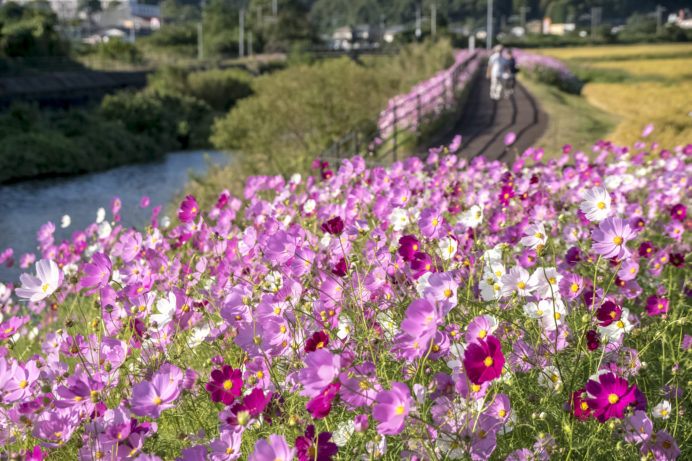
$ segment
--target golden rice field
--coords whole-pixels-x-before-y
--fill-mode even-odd
[[[590,66],[598,68],[613,68],[623,70],[634,75],[660,75],[666,77],[692,77],[692,57],[686,58],[654,59],[641,59],[621,61],[608,61],[591,63]]]
[[[628,57],[636,58],[638,56],[646,55],[673,56],[692,53],[692,43],[674,43],[670,44],[623,45],[596,46],[588,47],[558,48],[547,48],[536,51],[537,53],[556,57],[556,58],[565,60],[572,59],[597,59],[607,57],[623,58]]]
[[[598,108],[619,116],[621,120],[607,138],[621,144],[629,145],[641,139],[641,129],[649,123],[655,124],[655,133],[650,137],[667,146],[675,146],[689,141],[692,137],[692,59],[692,44],[665,44],[653,45],[593,47],[565,49],[547,49],[540,52],[568,61],[578,59],[579,64],[601,69],[615,69],[627,72],[633,76],[632,80],[614,83],[591,82],[586,85],[582,91],[589,103]],[[648,59],[657,55],[661,59]],[[639,59],[645,55],[647,59]]]

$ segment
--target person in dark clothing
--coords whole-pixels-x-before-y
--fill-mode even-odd
[[[513,95],[514,89],[516,82],[516,75],[519,70],[517,67],[516,62],[511,49],[505,49],[505,55],[504,66],[502,70],[501,78],[503,91],[506,97],[509,97]]]

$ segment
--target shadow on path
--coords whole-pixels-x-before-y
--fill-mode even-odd
[[[548,117],[525,87],[517,82],[514,96],[496,101],[489,98],[489,80],[480,75],[472,84],[468,99],[453,127],[435,138],[426,148],[450,144],[457,134],[462,134],[461,155],[469,159],[483,154],[489,160],[501,160],[509,163],[514,161],[515,152],[520,153],[535,143],[546,130]],[[504,144],[504,137],[509,132],[514,132],[517,138],[514,144],[508,148]]]

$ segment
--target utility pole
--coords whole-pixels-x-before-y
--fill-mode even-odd
[[[660,4],[656,6],[656,32],[658,36],[661,32],[662,28],[662,19],[663,11],[666,9],[661,5]]]
[[[239,56],[240,58],[244,57],[244,9],[241,8],[239,12]]]
[[[260,27],[262,26],[262,8],[263,7],[259,6],[257,8],[257,26]]]
[[[272,0],[272,13],[275,19],[277,17],[278,11],[278,0]]]
[[[201,0],[200,4],[201,8],[200,23],[199,21],[197,30],[198,34],[198,59],[202,61],[204,57],[203,42],[203,30],[204,12],[206,4],[206,0]]]
[[[248,50],[248,56],[251,57],[253,56],[253,35],[252,31],[248,31],[248,42],[247,46]]]
[[[591,34],[592,38],[596,36],[596,32],[597,28],[600,24],[601,18],[602,7],[592,7],[591,10]]]
[[[434,38],[436,36],[437,10],[437,8],[436,1],[433,1],[431,5],[431,34]]]
[[[525,6],[522,6],[519,8],[521,20],[521,25],[522,29],[526,30],[526,15],[529,10],[530,12],[530,8]]]
[[[422,34],[421,27],[421,12],[420,5],[417,5],[416,10],[415,36],[416,36],[419,40]]]
[[[491,50],[492,46],[493,34],[493,0],[488,0],[487,13],[487,24],[486,47],[487,50]]]

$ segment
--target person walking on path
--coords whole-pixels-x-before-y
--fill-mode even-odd
[[[519,71],[516,65],[516,61],[514,57],[511,49],[505,49],[505,64],[502,70],[502,87],[506,98],[510,98],[513,94],[516,83],[516,75]]]
[[[501,45],[497,45],[494,49],[488,61],[488,65],[486,73],[486,78],[490,78],[491,82],[490,87],[490,98],[494,100],[500,100],[502,93],[502,89],[501,76],[506,64],[506,60],[503,54],[503,49]]]

